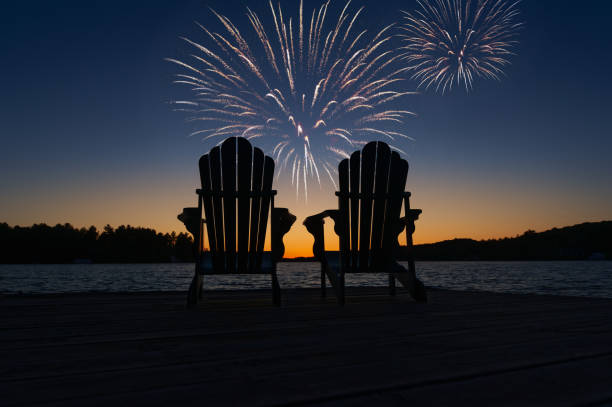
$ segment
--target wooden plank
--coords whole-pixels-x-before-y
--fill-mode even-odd
[[[292,290],[288,295],[288,306],[276,310],[269,306],[269,291],[207,291],[201,308],[191,311],[182,310],[183,293],[108,294],[26,297],[0,297],[0,316],[13,327],[33,327],[26,344],[13,339],[12,348],[0,350],[3,405],[12,406],[39,403],[65,405],[146,404],[150,405],[189,404],[202,399],[192,396],[204,392],[210,405],[246,404],[274,405],[286,403],[352,405],[404,404],[405,399],[415,403],[489,405],[508,404],[579,405],[608,399],[610,392],[610,361],[612,353],[612,300],[433,290],[430,305],[415,304],[400,296],[391,300],[381,288],[354,288],[355,295],[343,309],[318,298],[318,290]],[[71,322],[59,333],[59,341],[45,337],[52,324]],[[2,340],[15,329],[4,330]]]
[[[391,320],[383,324],[372,324],[366,321],[369,332],[360,337],[357,326],[310,325],[300,324],[302,329],[296,329],[292,326],[286,331],[275,327],[267,333],[264,328],[220,332],[207,335],[189,335],[189,331],[184,331],[174,337],[117,342],[97,343],[73,346],[74,352],[69,348],[52,348],[18,351],[16,355],[5,355],[4,361],[8,362],[10,376],[3,374],[0,383],[31,378],[50,379],[67,374],[94,373],[103,372],[111,368],[138,369],[155,368],[178,363],[197,363],[211,367],[240,358],[245,360],[260,357],[270,359],[282,359],[311,354],[317,364],[325,361],[315,351],[322,348],[339,356],[356,351],[365,351],[369,348],[389,349],[405,347],[420,347],[419,355],[405,355],[417,359],[435,358],[439,353],[460,355],[473,354],[479,350],[490,353],[515,346],[523,348],[518,354],[535,353],[549,342],[550,348],[545,355],[537,356],[530,362],[537,363],[547,359],[552,360],[571,358],[575,350],[585,350],[584,344],[592,340],[592,348],[586,353],[595,354],[607,353],[610,347],[604,340],[612,338],[611,333],[565,334],[556,339],[550,331],[520,330],[518,335],[507,329],[486,332],[480,331],[468,332],[470,341],[465,341],[466,331],[457,331],[441,336],[434,331],[432,335],[419,337],[412,334],[408,328],[398,328],[397,336],[380,336],[375,333],[386,331],[395,323]],[[377,362],[375,355],[364,356],[352,362],[365,363]],[[284,337],[286,346],[275,349],[273,338]],[[517,336],[530,338],[527,343],[516,342]],[[236,353],[241,344],[249,342],[251,346]],[[316,333],[321,328],[330,334],[322,337]],[[295,370],[312,368],[304,362],[304,366],[296,366]],[[154,349],[158,356],[141,352]],[[473,362],[483,361],[478,356]],[[344,363],[337,359],[338,367]],[[342,339],[351,337],[347,343]],[[270,365],[266,370],[275,370]],[[179,350],[176,345],[183,343]],[[207,349],[198,353],[197,349]],[[565,345],[567,349],[559,351]]]
[[[351,210],[350,214],[351,242],[351,270],[356,270],[358,265],[359,231],[359,198],[354,195],[352,195],[350,199]],[[355,194],[359,193],[360,187],[361,151],[355,151],[350,158],[350,190],[351,194]]]
[[[252,156],[252,147],[248,140],[244,138],[238,138],[238,191],[239,195],[238,200],[238,268],[239,272],[246,272],[248,267],[249,235],[250,217],[250,197],[252,178],[251,174],[253,161]]]
[[[192,362],[235,357],[226,353],[247,335],[253,346],[252,351],[245,350],[240,353],[244,356],[271,351],[275,348],[269,341],[270,337],[285,336],[287,345],[298,346],[307,345],[302,350],[307,352],[328,341],[334,341],[339,348],[361,346],[368,343],[372,346],[414,345],[416,341],[430,340],[432,346],[421,349],[420,357],[437,352],[447,345],[453,344],[452,352],[473,349],[483,349],[517,345],[517,338],[528,337],[529,344],[544,343],[550,339],[553,328],[566,338],[588,335],[595,336],[606,333],[606,326],[601,314],[588,318],[588,325],[582,326],[578,315],[563,321],[561,325],[548,323],[548,329],[537,329],[542,327],[528,318],[514,319],[512,323],[501,323],[492,315],[488,316],[485,325],[482,320],[471,317],[467,322],[453,321],[450,316],[442,319],[436,318],[437,326],[421,319],[427,329],[414,330],[408,315],[398,318],[390,318],[377,311],[378,318],[367,318],[362,314],[336,315],[336,324],[322,313],[317,319],[305,318],[297,308],[293,308],[291,322],[287,324],[286,315],[275,320],[274,316],[265,316],[260,307],[243,310],[243,314],[255,314],[257,323],[241,317],[235,312],[228,315],[229,308],[220,309],[217,304],[216,311],[224,313],[226,319],[230,318],[234,326],[230,327],[228,321],[222,321],[212,315],[206,317],[207,324],[194,324],[178,315],[157,320],[170,325],[167,330],[161,330],[153,319],[138,328],[141,333],[135,331],[129,334],[109,335],[102,330],[88,340],[70,340],[69,336],[64,343],[38,341],[38,346],[13,347],[1,350],[0,354],[5,362],[0,370],[2,377],[0,381],[6,380],[6,372],[10,373],[12,378],[23,378],[27,376],[44,376],[43,366],[52,367],[59,374],[75,371],[97,370],[94,364],[77,364],[79,360],[96,359],[101,369],[108,364],[121,364],[123,359],[138,359],[144,356],[143,364],[159,364],[163,359],[148,358],[139,353],[142,348],[154,348],[160,351],[172,351],[177,343],[181,343],[181,351],[174,349],[173,358],[183,355]],[[399,336],[377,336],[374,332],[384,331],[395,325]],[[190,355],[190,348],[206,347],[210,355]],[[547,311],[543,315],[553,321],[559,315]],[[373,333],[359,333],[365,324]],[[572,325],[581,328],[568,331],[561,328]],[[321,330],[328,332],[324,338],[316,333]],[[113,330],[113,324],[104,324],[107,329]],[[411,328],[399,328],[401,323]],[[607,335],[611,335],[609,323]],[[286,350],[297,352],[298,348]],[[328,342],[327,347],[334,345]]]
[[[256,269],[257,261],[257,253],[259,230],[260,209],[261,203],[261,197],[257,195],[253,195],[251,207],[251,214],[249,252],[249,266],[252,271]],[[263,178],[264,156],[262,150],[256,147],[253,152],[252,191],[256,193],[261,191]]]
[[[390,174],[391,174],[388,187],[388,191],[391,197],[387,202],[387,209],[386,207],[387,216],[385,220],[382,250],[381,256],[394,261],[394,251],[397,244],[397,239],[398,235],[397,230],[398,221],[401,213],[402,197],[401,195],[404,191],[408,170],[408,163],[400,157],[396,151],[391,154]]]
[[[406,373],[412,370],[393,362],[391,370],[397,376],[385,385],[363,383],[367,379],[361,379],[351,386],[347,385],[355,373],[347,368],[338,380],[323,370],[322,377],[311,382],[305,382],[300,389],[296,381],[310,379],[286,372],[278,378],[264,375],[260,378],[248,376],[237,382],[207,383],[197,376],[178,385],[164,384],[139,391],[104,392],[95,398],[98,405],[114,405],[141,404],[143,400],[151,400],[146,404],[161,405],[196,405],[193,394],[205,393],[207,403],[214,405],[252,405],[256,406],[277,405],[361,406],[422,404],[427,405],[512,405],[545,406],[609,405],[611,390],[608,384],[609,377],[605,373],[605,363],[610,363],[610,358],[591,359],[525,371],[519,369],[506,374],[498,373],[490,377],[472,376],[461,376],[419,381],[411,374],[406,379]],[[51,405],[77,405],[84,402],[95,405],[94,399],[65,399],[60,403]],[[373,374],[360,369],[367,378],[376,378]],[[238,392],[231,388],[232,384],[243,390]],[[577,376],[578,371],[587,373]],[[322,379],[326,379],[329,383],[322,383]]]
[[[371,246],[371,260],[372,266],[378,270],[383,271],[376,267],[379,263],[383,254],[381,252],[383,237],[383,229],[385,221],[385,212],[387,204],[387,197],[391,152],[389,146],[381,142],[377,142],[376,169],[374,192],[375,194],[372,221]]]
[[[224,255],[225,251],[224,244],[224,229],[223,202],[220,196],[217,195],[212,197],[214,222],[217,227],[215,228],[216,236],[216,253],[214,266],[217,273],[223,273],[225,269],[225,260]],[[220,147],[216,146],[211,150],[209,154],[211,177],[211,187],[213,192],[219,193],[222,189],[221,153]]]
[[[379,289],[354,288],[350,301],[352,313],[357,312],[360,318],[348,324],[336,319],[340,315],[321,305],[319,298],[313,294],[313,290],[291,290],[288,306],[301,308],[299,318],[293,317],[292,327],[297,323],[328,320],[333,324],[358,327],[360,323],[377,324],[412,323],[411,335],[420,335],[432,332],[463,332],[481,329],[520,331],[520,326],[527,327],[534,321],[537,325],[541,319],[550,320],[571,327],[571,332],[588,332],[602,317],[596,313],[603,300],[592,302],[580,298],[576,301],[564,302],[555,298],[543,301],[535,301],[530,297],[516,301],[512,297],[500,296],[499,300],[483,301],[488,296],[477,292],[478,301],[468,301],[471,293],[456,296],[448,292],[433,291],[433,304],[428,305],[427,310],[437,316],[434,321],[424,320],[420,317],[422,308],[416,309],[402,306],[402,302],[392,301]],[[184,315],[180,302],[175,295],[168,295],[174,301],[164,308],[152,307],[148,303],[162,300],[136,293],[140,300],[149,306],[142,306],[126,301],[121,297],[113,301],[115,306],[83,301],[78,309],[62,308],[43,315],[33,308],[29,313],[30,321],[25,317],[12,321],[4,318],[6,330],[0,340],[12,349],[23,348],[36,343],[44,344],[47,340],[55,346],[66,337],[65,345],[88,340],[92,335],[97,340],[136,339],[128,335],[116,339],[115,334],[144,333],[164,336],[182,332],[178,327],[194,329],[200,327],[198,319],[192,320],[188,327],[184,325],[190,318],[190,314]],[[240,329],[252,328],[257,320],[248,322],[249,311],[260,313],[271,311],[258,323],[275,324],[281,329],[289,329],[284,323],[284,316],[253,302],[268,292],[207,291],[205,310],[213,313],[206,318],[205,328],[211,331],[228,323],[218,312],[242,309],[244,320],[239,321]],[[64,315],[70,312],[74,316],[66,323]],[[237,315],[233,315],[231,320],[236,321]],[[452,304],[453,311],[446,310]],[[53,324],[59,320],[61,325]],[[100,308],[107,309],[101,313]]]
[[[612,380],[608,366],[612,361],[611,357],[602,357],[524,368],[519,367],[505,371],[492,371],[490,375],[476,373],[472,375],[454,376],[434,380],[371,388],[365,391],[335,397],[327,401],[320,399],[311,401],[311,405],[328,406],[380,405],[394,405],[404,403],[424,401],[426,405],[439,406],[453,405],[466,406],[597,406],[610,406],[612,401],[612,388],[609,384]]]
[[[225,195],[223,197],[224,223],[226,268],[226,272],[230,273],[235,271],[236,259],[236,199],[233,194],[236,192],[236,138],[232,137],[225,140],[222,145],[221,150],[222,154],[223,186],[223,191]]]
[[[211,196],[206,194],[211,192],[210,166],[208,154],[201,156],[199,163],[199,168],[202,191],[205,193],[202,199],[204,210],[204,214],[207,221],[206,226],[211,254],[213,258],[213,262],[215,262],[217,250],[216,237],[216,229],[212,200]]]
[[[261,255],[263,252],[265,242],[265,238],[267,230],[267,225],[270,208],[272,185],[275,165],[273,159],[267,156],[264,158],[264,167],[262,185],[262,195],[259,219],[257,252],[258,256],[258,267],[261,263]]]
[[[362,151],[361,168],[361,190],[362,196],[360,210],[360,226],[359,249],[359,272],[369,272],[370,244],[371,225],[372,215],[372,199],[371,195],[373,192],[375,173],[375,169],[377,146],[377,142],[371,142],[366,145]]]
[[[339,190],[340,194],[338,198],[339,204],[340,218],[339,220],[341,223],[338,228],[340,230],[339,243],[339,247],[341,254],[341,264],[344,270],[349,266],[350,262],[350,214],[348,193],[349,193],[349,159],[345,159],[340,162],[338,169],[339,177]]]
[[[570,341],[593,341],[593,350],[597,350],[596,341],[611,337],[609,322],[607,334],[600,314],[598,325],[593,325],[592,331],[566,332],[558,326],[547,324],[547,329],[542,329],[542,324],[519,322],[507,325],[493,321],[493,315],[488,325],[475,329],[468,327],[464,330],[461,325],[447,317],[447,321],[457,324],[458,328],[444,331],[436,330],[432,323],[425,332],[414,333],[409,318],[395,320],[383,317],[374,319],[364,319],[358,314],[336,316],[339,325],[334,325],[332,319],[322,324],[315,320],[301,320],[299,310],[294,308],[291,314],[291,323],[279,319],[275,324],[261,324],[266,316],[259,308],[241,311],[255,315],[259,324],[252,324],[248,319],[236,318],[237,313],[228,314],[229,309],[222,310],[228,322],[216,321],[215,326],[210,328],[204,325],[188,327],[185,320],[172,331],[153,332],[149,335],[135,335],[118,338],[61,345],[49,344],[45,346],[0,351],[4,361],[0,382],[7,380],[7,372],[11,379],[60,375],[66,373],[102,370],[109,365],[125,365],[127,361],[133,361],[135,365],[143,367],[188,360],[215,363],[224,359],[239,357],[247,358],[257,355],[274,357],[274,342],[269,339],[284,336],[287,354],[316,352],[317,347],[336,352],[364,347],[397,347],[401,346],[420,347],[419,357],[429,357],[440,351],[448,353],[478,350],[491,350],[519,345],[526,337],[531,348],[545,345],[554,335],[553,329],[559,330],[560,346],[567,346],[563,353],[570,354],[577,348]],[[233,354],[240,342],[249,342],[252,347],[240,351],[240,355]],[[384,332],[395,326],[395,336],[378,336],[375,332]],[[155,349],[161,356],[142,354],[143,349]],[[563,323],[566,328],[575,323],[578,319],[573,318]],[[554,321],[556,316],[546,313],[546,317]],[[156,321],[148,322],[148,327],[155,327]],[[366,325],[369,332],[358,333]],[[206,353],[196,354],[198,349],[206,349]],[[321,331],[327,332],[324,337],[317,335]],[[215,319],[211,314],[204,319]]]

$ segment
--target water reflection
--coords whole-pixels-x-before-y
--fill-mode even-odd
[[[478,290],[515,293],[531,293],[612,298],[612,262],[421,262],[417,264],[417,272],[427,286],[459,290]],[[71,292],[180,291],[187,290],[193,271],[193,264],[93,264],[89,265],[0,265],[0,293],[52,293]],[[285,288],[319,287],[319,267],[317,263],[279,263],[278,270],[281,286]],[[205,282],[207,288],[222,289],[241,289],[270,288],[269,276],[243,276],[207,276]],[[385,286],[387,281],[386,276],[366,274],[362,275],[348,275],[346,280],[347,286]]]

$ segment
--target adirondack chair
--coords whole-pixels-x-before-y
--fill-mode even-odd
[[[178,217],[194,236],[196,263],[195,274],[190,286],[188,296],[188,306],[194,306],[202,296],[203,279],[205,275],[222,274],[271,274],[274,305],[280,305],[280,287],[276,272],[276,264],[284,255],[283,237],[289,230],[296,219],[287,209],[274,207],[274,197],[277,192],[271,189],[275,164],[272,158],[265,156],[260,148],[253,148],[247,138],[233,137],[225,140],[220,147],[214,147],[209,153],[202,156],[199,161],[201,188],[196,190],[198,197],[198,208],[185,208]],[[268,218],[270,213],[271,219],[271,252],[264,252]],[[207,239],[209,250],[204,250],[204,244]]]
[[[404,192],[408,170],[408,162],[400,158],[398,153],[391,151],[388,145],[382,142],[371,142],[364,147],[363,151],[355,151],[349,159],[344,159],[339,165],[339,191],[335,193],[338,197],[339,206],[337,210],[330,210],[308,217],[303,223],[314,238],[313,252],[315,257],[321,264],[321,293],[324,298],[326,291],[326,276],[331,283],[341,305],[345,302],[345,273],[385,273],[389,275],[390,294],[395,295],[395,279],[399,280],[408,290],[415,300],[426,303],[427,298],[425,287],[416,277],[414,260],[412,256],[412,235],[415,229],[415,223],[422,211],[410,208],[410,192]],[[324,247],[324,220],[327,216],[334,220],[334,230],[339,238],[339,258],[326,254]],[[406,234],[407,246],[405,250],[408,262],[408,271],[398,263],[398,237],[404,229]],[[400,217],[402,203],[405,211],[404,217]]]

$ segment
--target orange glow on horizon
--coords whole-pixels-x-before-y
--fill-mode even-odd
[[[551,228],[612,219],[611,207],[607,204],[610,199],[595,198],[579,186],[572,186],[569,192],[566,186],[549,186],[543,188],[538,180],[529,184],[519,181],[502,185],[492,181],[485,183],[453,174],[437,178],[409,179],[409,190],[413,191],[412,207],[424,209],[416,225],[414,244],[430,243],[457,238],[485,239],[511,237],[524,233],[528,229],[543,231]],[[162,182],[163,188],[143,183],[139,176],[131,180],[126,177],[115,183],[103,185],[88,184],[69,188],[57,188],[46,191],[44,187],[32,189],[19,197],[8,196],[2,203],[3,222],[13,225],[29,226],[35,223],[46,223],[50,225],[69,222],[76,227],[96,226],[100,231],[107,223],[112,226],[127,225],[149,227],[163,233],[186,231],[176,217],[183,207],[195,206],[197,202],[194,190],[197,183],[197,173],[191,177],[172,177]],[[313,239],[302,224],[306,217],[328,209],[337,209],[337,201],[333,192],[326,188],[316,189],[309,195],[308,204],[296,198],[294,189],[280,183],[276,187],[280,191],[274,206],[287,208],[298,217],[293,227],[285,237],[285,257],[311,257]],[[338,250],[338,240],[333,231],[333,221],[327,220],[325,226],[326,250]]]

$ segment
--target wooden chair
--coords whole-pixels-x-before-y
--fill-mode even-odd
[[[355,151],[349,159],[344,159],[339,165],[339,192],[337,192],[339,206],[337,210],[329,210],[307,218],[304,223],[307,229],[314,237],[313,254],[321,264],[321,292],[324,297],[326,288],[326,275],[331,283],[341,305],[345,302],[345,273],[385,273],[389,275],[390,294],[395,296],[395,279],[399,280],[409,291],[415,300],[425,302],[427,297],[424,285],[416,278],[414,260],[412,254],[412,235],[421,210],[410,208],[410,192],[404,192],[408,170],[408,163],[395,152],[391,152],[389,146],[382,142],[371,142],[364,147],[363,151]],[[339,238],[339,258],[334,262],[332,257],[324,251],[324,219],[327,217],[333,218],[335,224],[334,229]],[[407,244],[406,251],[408,265],[408,271],[398,263],[398,236],[405,228]],[[402,202],[404,206],[404,217],[400,217]]]
[[[201,189],[196,190],[198,197],[198,208],[185,208],[179,218],[194,236],[196,252],[196,269],[188,294],[188,306],[194,306],[202,296],[203,277],[207,275],[220,274],[270,274],[272,279],[273,301],[275,305],[280,305],[280,287],[276,272],[276,264],[284,255],[283,237],[289,230],[296,219],[287,209],[274,207],[274,197],[277,192],[271,189],[275,165],[273,159],[267,156],[258,148],[253,148],[246,138],[233,137],[225,140],[220,147],[215,147],[207,154],[202,156],[199,161]],[[271,252],[264,252],[268,218],[270,213],[271,219]],[[205,240],[208,241],[209,250],[204,249]]]

